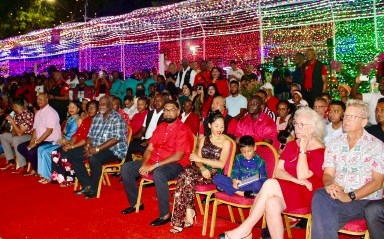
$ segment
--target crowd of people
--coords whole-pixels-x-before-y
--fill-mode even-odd
[[[120,213],[128,214],[145,208],[138,200],[137,178],[150,177],[155,183],[160,216],[149,224],[157,227],[171,222],[171,233],[179,233],[193,225],[196,216],[195,203],[196,185],[215,183],[220,192],[255,199],[248,218],[236,229],[220,234],[220,238],[252,238],[252,229],[265,212],[270,238],[283,238],[284,229],[280,213],[306,207],[312,208],[313,221],[312,238],[338,238],[338,232],[348,221],[365,218],[372,238],[384,238],[384,202],[383,198],[384,159],[380,152],[384,152],[384,76],[378,76],[379,92],[361,93],[357,90],[362,80],[358,76],[353,86],[339,84],[337,97],[327,94],[327,66],[317,59],[314,49],[309,49],[304,53],[297,53],[295,57],[296,68],[293,72],[285,68],[281,56],[274,59],[275,68],[270,83],[249,63],[242,71],[236,61],[229,62],[231,68],[227,73],[210,61],[190,62],[183,58],[178,71],[176,63],[169,63],[165,76],[159,75],[156,69],[136,71],[125,80],[117,70],[109,74],[105,70],[80,72],[76,69],[62,70],[50,67],[47,75],[24,74],[0,80],[1,100],[0,121],[1,131],[0,140],[8,164],[0,170],[12,170],[12,174],[38,177],[41,184],[54,183],[64,187],[72,186],[76,177],[82,188],[74,193],[87,199],[96,198],[103,164],[125,160],[120,171],[129,206]],[[255,152],[255,142],[268,142],[278,151],[280,158],[273,178],[267,178],[265,161]],[[225,175],[224,169],[227,164],[231,142],[229,138],[234,140],[239,149],[235,158],[231,175]],[[169,209],[170,202],[168,181],[177,179],[174,210]],[[258,89],[253,95],[247,94],[253,86]],[[140,154],[143,159],[134,161],[132,156]],[[253,182],[242,185],[243,180],[254,178]],[[27,162],[32,167],[27,172]],[[85,161],[89,166],[89,174]]]

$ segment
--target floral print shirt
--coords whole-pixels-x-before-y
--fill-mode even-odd
[[[33,132],[34,116],[35,115],[26,109],[23,109],[22,113],[18,114],[15,115],[14,120],[16,124],[16,125],[25,127],[28,129],[23,133],[26,135],[31,135]]]
[[[375,171],[381,174],[384,174],[384,160],[383,156],[384,148],[384,143],[364,130],[362,135],[353,148],[349,149],[349,145],[347,139],[347,134],[345,133],[331,140],[328,145],[325,152],[325,158],[323,168],[329,167],[336,169],[335,182],[344,187],[346,193],[356,190],[360,188],[372,180],[372,171]],[[374,200],[382,198],[382,189],[381,189],[364,198],[365,199]]]

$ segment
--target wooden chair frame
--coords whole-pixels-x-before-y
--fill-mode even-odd
[[[230,216],[231,222],[234,223],[236,222],[234,216],[232,209],[232,207],[237,207],[242,223],[245,219],[244,214],[242,209],[249,209],[253,206],[251,205],[246,205],[233,203],[222,200],[215,198],[214,201],[212,217],[211,224],[210,233],[210,237],[213,237],[214,235],[216,221],[217,209],[218,205],[225,204],[227,204],[228,209]],[[254,145],[259,146],[265,146],[269,148],[273,153],[275,158],[275,164],[272,177],[270,178],[275,178],[275,172],[279,157],[279,156],[275,148],[270,144],[263,142],[258,142]]]

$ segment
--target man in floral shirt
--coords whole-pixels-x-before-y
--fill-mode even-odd
[[[372,200],[382,199],[382,189],[384,177],[384,165],[383,160],[384,144],[378,139],[367,132],[364,128],[368,124],[369,109],[369,105],[359,100],[349,100],[344,114],[343,127],[345,133],[331,140],[325,152],[323,181],[324,188],[317,190],[314,195],[312,202],[312,213],[313,217],[312,232],[312,239],[337,239],[339,230],[349,221],[360,219],[364,219],[364,207]]]
[[[34,117],[33,113],[24,108],[24,100],[21,98],[17,98],[13,100],[12,107],[16,114],[13,119],[9,114],[6,118],[12,126],[12,132],[10,133],[7,132],[0,135],[1,145],[3,146],[5,155],[8,162],[14,166],[15,162],[15,156],[13,152],[12,147],[13,146],[16,154],[17,164],[18,169],[13,173],[23,173],[27,170],[25,168],[26,162],[25,157],[19,153],[17,149],[18,145],[26,141],[30,141],[32,136],[33,129]]]

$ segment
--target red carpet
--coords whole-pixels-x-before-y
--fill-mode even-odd
[[[121,183],[116,179],[112,179],[112,187],[103,186],[100,199],[85,200],[82,196],[73,195],[73,187],[64,188],[51,184],[43,185],[37,182],[38,177],[25,177],[21,175],[13,175],[8,171],[0,171],[0,239],[23,238],[119,238],[156,238],[160,239],[177,238],[210,238],[201,236],[203,219],[202,215],[197,215],[197,224],[179,234],[174,235],[169,232],[170,224],[159,227],[152,227],[148,224],[158,217],[158,210],[154,187],[144,188],[143,199],[146,209],[138,214],[123,215],[119,212],[128,206],[127,200]],[[226,207],[222,206],[219,211],[215,233],[215,239],[220,232],[234,228],[237,224],[230,223]],[[305,238],[304,230],[293,229],[293,238]],[[253,234],[255,238],[259,238],[260,231],[255,227]],[[5,164],[5,159],[0,159],[0,168]]]

